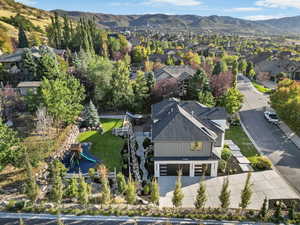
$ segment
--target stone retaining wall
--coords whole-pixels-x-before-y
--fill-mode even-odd
[[[70,148],[71,144],[77,143],[76,142],[76,140],[79,134],[79,130],[78,126],[74,125],[70,125],[71,127],[69,132],[65,135],[66,137],[62,144],[60,145],[58,149],[54,151],[52,155],[46,159],[45,160],[47,163],[39,172],[37,175],[38,179],[38,181],[42,186],[42,190],[44,185],[45,186],[46,186],[48,182],[47,182],[49,174],[48,168],[54,160],[58,159],[62,159],[64,155]],[[67,129],[69,128],[64,128]]]

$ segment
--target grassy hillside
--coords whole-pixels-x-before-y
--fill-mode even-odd
[[[13,18],[17,15],[23,16],[33,25],[31,30],[27,29],[27,35],[29,39],[39,39],[39,41],[44,42],[46,41],[45,36],[45,28],[49,25],[51,21],[50,17],[52,13],[38,9],[30,7],[20,3],[16,2],[13,0],[0,0],[0,47],[1,51],[6,52],[10,52],[16,46],[16,42],[18,35],[18,29],[17,25],[11,22],[11,18]]]

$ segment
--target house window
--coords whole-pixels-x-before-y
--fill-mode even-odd
[[[203,142],[199,141],[198,141],[191,143],[191,150],[194,151],[201,151],[203,148]]]

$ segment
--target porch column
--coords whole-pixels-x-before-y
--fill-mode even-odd
[[[211,163],[211,177],[217,177],[218,163],[219,162],[213,162],[215,163]]]
[[[194,163],[190,163],[190,177],[194,177],[195,175],[195,164]]]
[[[160,177],[160,163],[156,162],[154,162],[154,176],[156,177]]]

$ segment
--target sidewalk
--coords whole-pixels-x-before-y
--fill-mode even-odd
[[[282,121],[281,121],[278,126],[292,142],[300,149],[300,137],[294,132]]]

